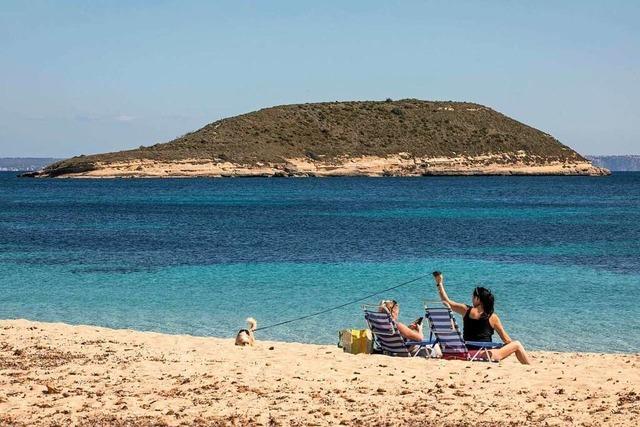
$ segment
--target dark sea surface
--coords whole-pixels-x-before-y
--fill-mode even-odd
[[[640,352],[640,173],[619,173],[609,177],[481,177],[242,179],[138,179],[90,180],[20,179],[13,173],[0,173],[0,318],[20,318],[187,334],[232,337],[248,316],[254,316],[262,326],[319,310],[407,281],[437,269],[445,273],[447,289],[451,298],[468,303],[474,286],[481,283],[496,292],[496,309],[510,335],[532,349],[625,352]],[[359,305],[355,304],[326,314],[258,333],[258,338],[335,344],[338,329],[365,326]],[[401,320],[409,321],[423,314],[423,301],[438,298],[432,279],[428,278],[383,295],[401,302]]]

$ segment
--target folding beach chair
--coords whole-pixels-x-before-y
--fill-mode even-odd
[[[415,357],[424,349],[428,357],[434,357],[435,353],[434,349],[435,341],[430,340],[418,341],[408,341],[399,333],[396,323],[388,312],[381,310],[381,306],[377,305],[363,305],[362,308],[364,312],[365,319],[374,337],[374,342],[379,349],[385,354],[396,356],[408,356]]]
[[[435,341],[439,344],[444,359],[452,359],[474,361],[493,361],[488,350],[503,347],[502,343],[468,341],[464,341],[461,333],[450,308],[442,304],[437,307],[429,307],[425,301],[425,316],[428,320],[431,333],[430,338],[435,337]]]

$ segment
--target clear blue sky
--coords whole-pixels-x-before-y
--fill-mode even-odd
[[[217,119],[273,105],[317,101],[417,98],[431,100],[465,100],[481,103],[550,133],[584,154],[640,154],[640,1],[538,1],[534,2],[496,1],[238,1],[1,1],[0,6],[0,156],[65,156],[123,149],[167,141]]]

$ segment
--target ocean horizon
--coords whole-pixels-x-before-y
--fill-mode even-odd
[[[472,177],[271,179],[267,178],[58,180],[17,178],[14,173],[0,173],[0,317],[207,336],[233,337],[249,315],[265,326],[325,309],[439,270],[444,272],[449,297],[469,304],[473,288],[480,283],[496,292],[496,309],[508,333],[531,350],[619,352],[638,352],[640,341],[640,173],[630,172],[604,177]],[[259,332],[258,339],[330,344],[337,342],[338,329],[365,327],[359,303],[315,317]],[[438,299],[432,278],[427,278],[371,299],[394,298],[401,303],[400,319],[408,322],[423,314],[423,301]]]

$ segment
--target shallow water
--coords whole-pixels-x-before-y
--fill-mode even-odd
[[[319,310],[392,286],[437,269],[444,271],[450,296],[468,303],[473,286],[481,282],[495,291],[499,313],[510,335],[534,349],[640,352],[640,173],[622,173],[606,178],[572,177],[440,177],[418,178],[76,180],[19,179],[12,173],[0,173],[0,318],[26,318],[201,335],[232,336],[249,314],[265,325]],[[317,317],[260,332],[258,338],[335,343],[338,329],[364,326],[358,303]],[[422,300],[437,298],[431,277],[383,295],[401,301],[401,317],[408,321],[422,314]]]

